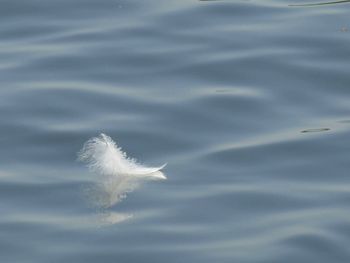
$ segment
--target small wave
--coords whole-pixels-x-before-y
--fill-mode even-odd
[[[86,163],[91,171],[99,175],[99,179],[95,185],[85,189],[85,194],[93,205],[102,208],[107,208],[112,206],[124,198],[126,194],[134,190],[139,184],[143,180],[151,179],[154,180],[166,179],[165,175],[159,170],[164,168],[166,164],[158,167],[146,167],[140,164],[134,159],[127,157],[126,153],[122,151],[110,137],[102,133],[97,137],[91,138],[86,142],[81,150],[78,154],[78,160]]]

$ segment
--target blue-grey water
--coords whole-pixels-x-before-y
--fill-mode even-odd
[[[183,0],[170,1],[152,0],[80,0],[74,1],[0,0],[0,262],[38,263],[71,262],[77,263],[144,262],[240,262],[319,262],[350,262],[350,17],[350,3],[311,7],[292,7],[288,5],[306,3],[301,0],[233,0],[211,1]],[[106,210],[93,207],[91,200],[98,197],[86,190],[99,179],[75,159],[84,142],[101,132],[108,134],[131,156],[148,165],[168,164],[164,171],[168,180],[146,182],[121,202]]]

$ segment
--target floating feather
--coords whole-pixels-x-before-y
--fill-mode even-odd
[[[122,151],[110,137],[102,133],[101,133],[99,137],[92,138],[85,143],[82,149],[79,153],[78,159],[81,161],[86,162],[90,170],[103,175],[120,176],[127,176],[146,177],[162,179],[166,179],[166,177],[156,172],[157,172],[164,168],[167,165],[165,164],[159,167],[146,167],[141,165],[137,163],[135,159],[129,158],[127,157],[126,153]]]
[[[97,201],[99,206],[107,207],[111,206],[123,198],[127,192],[132,191],[136,187],[139,180],[144,179],[167,179],[161,171],[167,164],[157,167],[146,167],[140,164],[134,159],[127,157],[126,153],[122,151],[110,137],[102,133],[101,132],[100,136],[89,139],[84,145],[82,149],[78,154],[78,160],[86,163],[90,170],[102,176],[102,178],[98,183],[94,190],[95,201]]]

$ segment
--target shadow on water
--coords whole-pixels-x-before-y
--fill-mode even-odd
[[[291,4],[287,6],[296,7],[300,7],[317,6],[330,5],[334,4],[349,3],[350,1],[350,0],[341,0],[343,1],[338,1],[324,2],[314,3],[298,4]],[[207,2],[220,1],[222,0],[200,0],[198,1]]]
[[[342,1],[336,1],[326,2],[314,3],[298,4],[291,4],[288,6],[296,7],[300,7],[317,6],[330,5],[334,4],[349,3],[350,1],[350,0],[344,0]]]
[[[302,130],[301,133],[305,133],[316,132],[321,132],[328,131],[331,129],[329,128],[312,128],[314,129],[310,129]]]

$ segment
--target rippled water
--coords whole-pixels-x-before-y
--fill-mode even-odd
[[[349,72],[350,38],[350,3],[311,7],[292,7],[288,5],[306,3],[300,0],[241,1],[237,0],[207,1],[185,0],[169,1],[151,0],[19,1],[2,0],[0,11],[0,213],[0,262],[9,262],[227,262],[349,262],[350,224],[350,76]],[[97,195],[88,191],[99,179],[76,160],[76,154],[86,140],[101,133],[106,132],[130,155],[150,166],[168,163],[165,172],[168,180],[147,182],[110,209],[98,209],[90,203]]]

